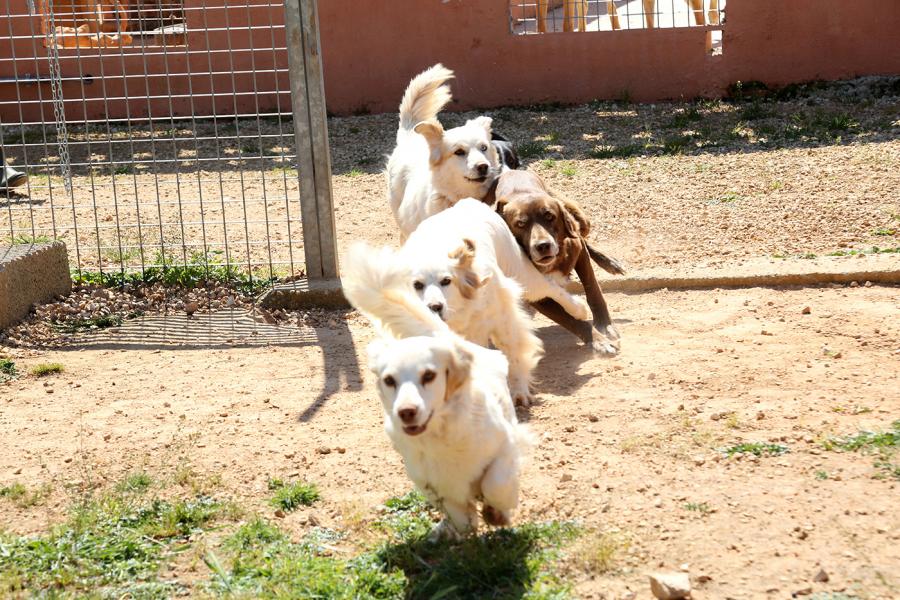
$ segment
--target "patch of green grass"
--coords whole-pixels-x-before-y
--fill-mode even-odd
[[[356,168],[352,168],[351,170],[347,172],[347,176],[353,178],[359,177],[363,175],[365,173],[361,170]]]
[[[74,506],[68,519],[45,534],[37,536],[0,535],[0,595],[21,596],[25,592],[40,596],[47,594],[51,597],[93,597],[100,592],[101,597],[168,598],[178,591],[178,584],[159,581],[159,570],[188,539],[202,531],[226,514],[227,505],[208,498],[169,501],[156,499],[146,504],[117,493],[97,498],[87,498]]]
[[[768,118],[776,115],[775,111],[765,104],[757,100],[742,108],[740,112],[740,119],[746,121],[753,121]]]
[[[61,363],[40,363],[31,368],[31,374],[36,377],[42,377],[54,374],[62,373],[65,369]]]
[[[892,449],[900,446],[900,420],[893,422],[889,430],[881,432],[862,431],[856,434],[843,437],[831,438],[824,441],[823,444],[826,450],[861,451],[862,450],[869,451],[873,450]]]
[[[577,174],[577,170],[573,165],[568,165],[563,167],[560,171],[562,175],[569,178],[573,177]]]
[[[681,154],[693,146],[694,142],[692,137],[688,135],[677,135],[665,138],[663,141],[663,152],[666,154],[672,154],[676,155]]]
[[[823,470],[817,470],[815,473],[815,478],[818,480],[825,480],[829,479],[829,474],[827,471]]]
[[[846,256],[864,255],[869,254],[900,254],[900,247],[886,248],[882,248],[874,246],[869,249],[870,250],[860,249],[838,250],[827,253],[826,256],[833,256],[837,257]]]
[[[72,275],[73,283],[77,285],[100,285],[106,287],[120,287],[128,284],[155,283],[192,288],[211,282],[226,283],[245,293],[256,294],[270,287],[277,277],[255,274],[232,264],[223,264],[223,250],[212,250],[208,252],[194,252],[189,255],[186,264],[178,264],[179,258],[157,256],[153,265],[147,267],[141,272],[130,272],[120,271],[103,273],[84,271],[73,271]]]
[[[758,457],[767,456],[776,456],[781,455],[789,451],[788,447],[780,444],[756,442],[751,443],[746,442],[721,449],[726,456],[731,457],[736,455],[751,454]]]
[[[542,167],[550,169],[555,168],[557,164],[557,160],[552,158],[550,159],[545,159],[541,161]]]
[[[44,235],[17,234],[9,238],[12,245],[24,245],[48,243],[52,241],[51,237]]]
[[[274,495],[270,500],[271,505],[286,512],[290,512],[301,506],[310,506],[315,502],[320,499],[320,494],[316,485],[312,483],[302,482],[298,482],[286,483],[278,479],[270,479],[268,483],[269,489],[275,491]]]
[[[519,156],[524,159],[531,158],[538,158],[544,155],[548,149],[548,145],[545,141],[536,140],[523,143],[517,149]]]
[[[606,145],[597,146],[589,152],[589,157],[597,159],[626,158],[643,154],[646,149],[644,145],[640,144],[626,144],[618,146]]]
[[[316,544],[292,543],[286,535],[273,525],[261,519],[256,519],[243,525],[224,542],[226,568],[216,554],[209,552],[204,559],[214,575],[208,586],[213,593],[232,597],[273,598],[386,599],[404,598],[405,578],[397,569],[388,569],[370,554],[351,559],[335,558],[318,551]]]
[[[153,478],[148,474],[144,472],[137,472],[129,475],[117,484],[115,490],[120,493],[124,493],[141,494],[147,491],[153,484]]]
[[[705,515],[710,513],[711,509],[709,505],[704,502],[699,503],[687,503],[684,505],[684,509],[692,512],[696,512]]]
[[[891,228],[880,228],[873,231],[873,235],[880,236],[893,236],[897,234],[898,230]]]
[[[13,379],[18,375],[18,371],[15,365],[15,362],[10,359],[2,358],[0,361],[0,383]]]
[[[887,431],[862,431],[850,436],[830,438],[821,443],[826,450],[848,452],[861,452],[875,455],[874,465],[878,472],[875,478],[882,479],[887,478],[900,480],[900,463],[894,462],[900,446],[900,419],[893,422]]]
[[[120,326],[123,322],[123,317],[120,315],[104,315],[85,319],[75,319],[61,324],[57,324],[56,328],[63,332],[70,333],[114,327]]]
[[[691,105],[686,108],[678,110],[673,117],[670,123],[670,127],[678,128],[682,128],[694,122],[701,121],[704,117],[696,105]]]

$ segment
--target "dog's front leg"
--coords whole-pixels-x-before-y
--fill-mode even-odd
[[[484,520],[488,525],[497,526],[508,526],[511,522],[512,514],[518,503],[519,479],[519,467],[518,454],[515,448],[509,447],[506,451],[495,459],[486,470],[481,483],[483,500],[482,515]]]
[[[617,347],[611,343],[607,336],[596,329],[590,321],[579,320],[573,317],[560,305],[554,299],[546,298],[537,302],[531,302],[532,306],[539,312],[572,333],[593,350],[601,354],[612,356],[618,353]]]
[[[580,253],[575,266],[575,270],[584,288],[587,301],[593,315],[594,327],[608,339],[609,346],[615,349],[612,354],[618,353],[618,341],[620,337],[613,325],[603,294],[592,267],[590,257],[585,243],[585,248]]]

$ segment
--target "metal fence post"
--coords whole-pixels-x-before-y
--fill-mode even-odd
[[[316,0],[285,0],[286,33],[294,127],[300,184],[300,196],[307,276],[311,280],[335,279],[338,275],[337,249],[331,185],[331,168],[327,129],[327,121]]]

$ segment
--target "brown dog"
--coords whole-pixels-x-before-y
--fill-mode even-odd
[[[546,299],[534,304],[535,308],[573,333],[597,351],[612,355],[617,354],[619,347],[619,335],[613,326],[607,306],[591,265],[591,258],[605,270],[613,274],[623,274],[624,270],[618,262],[593,248],[587,243],[586,238],[590,231],[590,222],[577,204],[569,200],[552,195],[538,176],[533,172],[521,170],[509,170],[500,175],[495,192],[497,201],[496,210],[502,216],[525,253],[542,273],[550,276],[567,277],[574,268],[584,288],[586,299],[594,317],[593,324],[576,319],[564,311],[556,302]]]

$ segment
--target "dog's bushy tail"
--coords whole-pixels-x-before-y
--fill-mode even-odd
[[[435,118],[440,111],[449,103],[452,97],[447,81],[454,77],[453,71],[439,63],[419,74],[412,79],[405,92],[399,108],[400,122],[399,137],[402,133],[412,131],[417,124],[423,121]]]
[[[384,328],[394,337],[431,336],[449,331],[447,325],[421,302],[412,291],[410,273],[400,262],[395,251],[387,247],[377,250],[362,242],[352,246],[342,265],[342,283],[344,295],[353,306]]]

